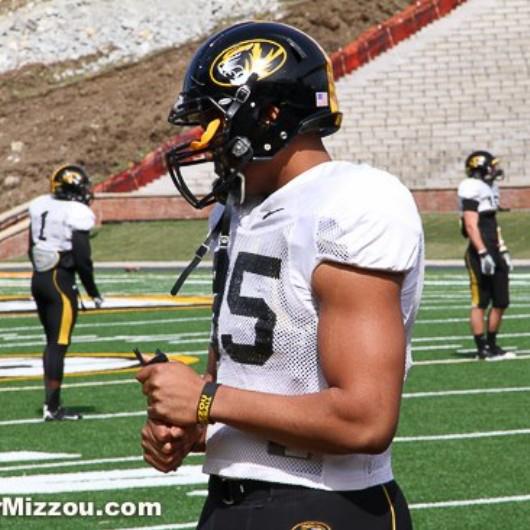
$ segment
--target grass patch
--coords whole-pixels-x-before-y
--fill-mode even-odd
[[[98,261],[137,260],[190,260],[207,233],[207,220],[180,220],[173,221],[133,222],[105,224],[97,231],[92,243],[94,259]],[[467,242],[460,234],[458,213],[422,214],[426,241],[426,259],[457,259],[463,256]],[[530,211],[520,211],[518,212],[503,212],[498,215],[505,239],[514,258],[530,258]]]
[[[460,235],[459,216],[455,211],[447,213],[430,213],[422,215],[425,233],[426,245],[426,259],[449,259],[462,258],[468,241]],[[530,258],[530,211],[518,211],[516,212],[502,212],[497,215],[497,220],[502,228],[503,236],[514,258]]]
[[[156,261],[177,260],[189,260],[206,235],[207,231],[207,220],[177,220],[170,221],[134,222],[105,224],[95,232],[92,239],[93,257],[96,261],[142,260]]]

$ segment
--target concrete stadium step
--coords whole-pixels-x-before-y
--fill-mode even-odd
[[[216,177],[214,172],[213,163],[201,164],[182,169],[186,180],[186,183],[195,194],[202,195],[208,193],[211,188],[211,182]],[[165,173],[155,180],[131,193],[136,195],[140,194],[147,195],[172,195],[179,194],[169,174]]]
[[[505,186],[529,186],[530,151],[528,147],[530,133],[530,0],[468,0],[444,17],[428,25],[401,43],[337,82],[337,91],[344,117],[342,130],[325,142],[335,157],[363,161],[397,174],[411,189],[455,188],[464,175],[464,160],[469,153],[477,149],[490,150],[502,160],[506,175]]]

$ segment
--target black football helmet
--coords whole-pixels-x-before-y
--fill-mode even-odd
[[[70,164],[59,167],[50,177],[51,187],[51,191],[55,198],[62,200],[77,201],[88,205],[93,198],[93,195],[90,189],[91,185],[90,179],[85,170],[79,165]]]
[[[466,158],[465,167],[466,175],[471,178],[478,178],[490,184],[495,180],[504,178],[504,172],[499,166],[500,160],[487,151],[474,151]]]
[[[217,201],[224,202],[228,193],[243,179],[241,171],[249,162],[270,159],[298,134],[315,133],[322,137],[336,132],[340,126],[342,115],[338,109],[331,62],[316,41],[301,31],[282,23],[249,21],[237,24],[223,30],[211,37],[197,50],[186,72],[182,90],[168,117],[170,123],[181,126],[200,126],[203,132],[192,141],[184,142],[166,153],[167,167],[175,185],[184,198],[197,209]],[[200,199],[193,194],[185,182],[181,170],[183,166],[214,161],[214,167],[217,178],[210,193]]]

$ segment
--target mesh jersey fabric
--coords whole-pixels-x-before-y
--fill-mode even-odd
[[[325,162],[301,174],[261,202],[249,202],[237,208],[232,220],[229,251],[230,261],[224,295],[219,311],[216,340],[219,346],[218,382],[243,389],[288,395],[318,392],[328,387],[320,367],[317,343],[318,305],[311,292],[311,279],[314,269],[324,260],[365,268],[405,272],[401,295],[402,311],[407,338],[406,371],[411,363],[410,343],[412,326],[421,296],[423,269],[423,234],[420,219],[412,196],[396,177],[366,165],[356,165],[345,162]],[[334,490],[363,489],[392,479],[390,449],[379,455],[336,455],[306,454],[293,448],[284,448],[253,435],[220,423],[208,427],[207,451],[204,472],[229,477],[248,478]],[[218,218],[220,207],[212,211],[212,218]]]

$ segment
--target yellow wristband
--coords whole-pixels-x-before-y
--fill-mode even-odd
[[[199,401],[197,407],[197,421],[199,424],[206,425],[210,423],[210,412],[213,402],[215,394],[220,384],[213,382],[207,382],[204,386],[200,396]]]

